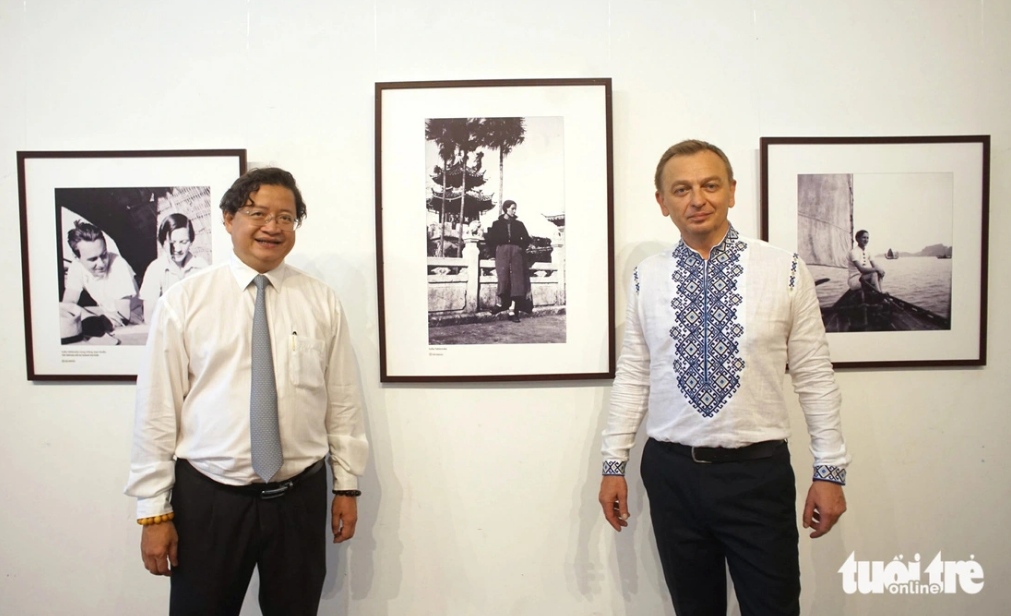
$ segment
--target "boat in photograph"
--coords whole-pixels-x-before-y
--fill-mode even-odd
[[[929,310],[912,303],[865,286],[859,290],[848,290],[833,305],[821,308],[823,321],[827,331],[834,332],[863,331],[909,331],[942,330],[950,329],[950,320]]]
[[[950,330],[950,319],[914,303],[892,295],[864,285],[861,289],[853,290],[848,288],[849,257],[855,231],[853,222],[852,175],[847,174],[799,175],[798,226],[798,249],[808,265],[814,267],[823,321],[827,332]],[[892,256],[887,258],[898,259],[898,251],[888,250]],[[830,276],[819,278],[823,274]]]

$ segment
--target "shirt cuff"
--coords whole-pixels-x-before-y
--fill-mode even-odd
[[[170,501],[171,490],[165,493],[149,498],[138,498],[136,510],[137,519],[141,519],[165,514],[174,511]]]
[[[603,463],[602,476],[624,476],[627,464],[627,461],[611,460],[605,460]]]
[[[332,490],[340,491],[347,490],[358,490],[358,477],[352,474],[339,465],[335,463],[332,464],[333,478],[333,485]]]
[[[845,485],[847,472],[845,468],[828,465],[816,465],[814,468],[813,481],[825,481],[841,485]]]

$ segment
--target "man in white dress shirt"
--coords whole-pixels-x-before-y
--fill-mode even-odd
[[[68,266],[65,281],[65,287],[62,302],[68,304],[77,304],[85,290],[98,305],[97,315],[106,317],[104,327],[108,333],[119,326],[141,323],[142,315],[137,295],[137,285],[133,269],[121,256],[108,250],[104,233],[95,226],[82,220],[77,220],[73,229],[68,232],[68,244],[76,258]]]
[[[680,230],[681,240],[672,248],[645,260],[635,269],[629,289],[625,339],[612,391],[608,422],[603,435],[603,475],[599,499],[607,522],[618,532],[629,520],[625,467],[640,423],[646,417],[648,440],[642,455],[641,471],[664,575],[678,616],[726,614],[726,567],[732,576],[742,614],[799,614],[799,563],[795,481],[786,440],[790,433],[782,382],[787,363],[806,418],[814,460],[813,481],[807,496],[802,525],[816,538],[828,532],[846,508],[842,487],[850,458],[842,438],[839,415],[841,400],[834,378],[813,281],[799,256],[739,235],[727,219],[737,189],[729,159],[718,147],[694,139],[671,146],[661,158],[655,174],[656,198],[662,212]]]
[[[362,398],[346,320],[339,300],[330,287],[283,262],[295,243],[295,230],[306,215],[305,204],[291,174],[278,168],[253,170],[237,180],[222,199],[223,222],[233,242],[232,261],[196,273],[168,288],[158,302],[138,378],[134,443],[126,494],[137,497],[137,521],[143,525],[141,551],[145,567],[155,575],[171,575],[170,614],[238,614],[254,567],[259,570],[261,611],[266,615],[316,615],[325,575],[327,503],[325,461],[332,467],[334,496],[329,514],[335,544],[354,536],[357,514],[358,478],[364,470],[368,449],[362,414]],[[263,289],[276,389],[276,421],[282,455],[279,469],[265,480],[253,467],[251,425],[252,331],[259,273],[267,278]]]

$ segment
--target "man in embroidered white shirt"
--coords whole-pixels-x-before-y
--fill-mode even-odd
[[[682,238],[674,248],[645,260],[635,269],[629,289],[625,339],[612,392],[607,426],[603,434],[603,474],[599,499],[607,522],[619,532],[629,518],[624,470],[640,423],[646,417],[648,440],[642,455],[641,469],[663,571],[678,616],[726,614],[726,568],[730,569],[742,614],[799,614],[799,563],[795,481],[786,440],[790,432],[782,382],[787,363],[811,436],[814,471],[802,519],[814,538],[828,533],[846,507],[842,487],[850,458],[842,438],[839,416],[841,400],[834,378],[812,277],[796,255],[739,235],[727,219],[737,189],[730,161],[718,147],[694,139],[671,146],[661,158],[655,174],[656,198],[663,215],[672,219]]]
[[[126,493],[137,498],[138,521],[142,524],[141,553],[146,568],[155,575],[171,575],[170,615],[238,615],[254,568],[260,573],[259,603],[264,616],[316,615],[326,570],[326,523],[329,519],[335,544],[353,537],[357,518],[357,482],[364,469],[368,451],[357,371],[343,309],[332,288],[283,262],[295,243],[295,230],[306,215],[306,206],[291,174],[279,168],[256,169],[239,178],[221,199],[223,222],[232,240],[234,257],[228,262],[195,273],[169,287],[159,299],[138,376],[134,444]],[[327,512],[326,462],[332,469],[334,498]],[[264,400],[270,401],[267,421],[262,411]]]

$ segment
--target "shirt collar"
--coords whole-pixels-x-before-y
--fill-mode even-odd
[[[97,276],[90,271],[82,263],[81,266],[85,278],[88,282],[99,281],[103,281],[109,279],[114,262],[120,258],[119,255],[110,251],[108,254],[108,265],[105,273],[102,277]]]
[[[244,289],[248,287],[256,276],[261,274],[244,263],[233,253],[230,258],[229,266],[239,288]],[[281,285],[286,278],[288,273],[288,269],[286,264],[282,262],[279,266],[274,269],[264,273],[270,283],[275,289],[279,289]]]
[[[164,266],[165,271],[188,273],[194,269],[197,257],[192,255],[183,267],[179,267],[172,259],[170,256],[166,255],[164,257],[165,268]]]
[[[731,223],[728,223],[728,231],[720,242],[713,246],[710,253],[710,257],[717,252],[727,252],[727,244],[729,240],[735,240],[739,238],[739,235]],[[702,258],[700,253],[684,243],[683,239],[680,239],[673,251],[672,256],[679,257],[684,257],[689,255],[693,255]]]

